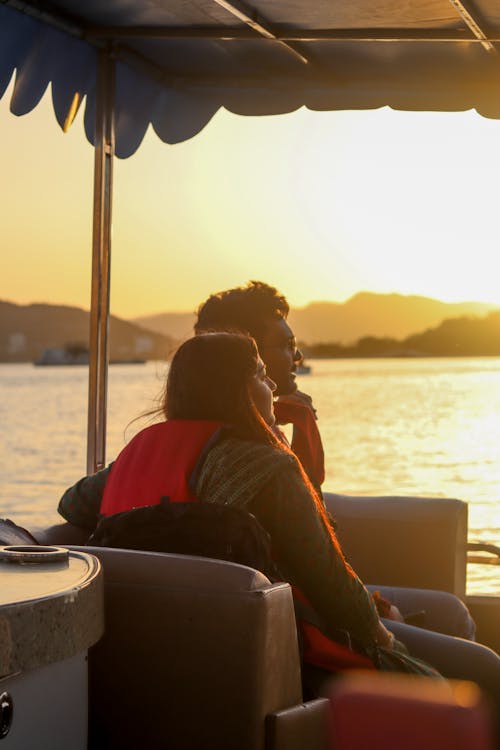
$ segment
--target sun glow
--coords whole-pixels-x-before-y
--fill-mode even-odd
[[[125,317],[167,310],[191,310],[212,291],[259,278],[280,287],[295,307],[313,300],[344,300],[360,290],[426,295],[448,301],[474,300],[500,303],[496,269],[496,176],[500,169],[500,122],[486,120],[475,113],[401,113],[386,109],[364,112],[315,113],[302,109],[290,116],[246,118],[220,111],[200,135],[186,143],[167,147],[149,130],[140,151],[126,162],[116,161],[113,219],[112,310]],[[23,302],[42,300],[88,307],[91,233],[92,151],[82,133],[82,106],[68,136],[62,136],[55,124],[48,95],[34,112],[19,120],[8,113],[9,92],[0,103],[2,173],[9,190],[4,190],[2,225],[5,252],[0,298]]]

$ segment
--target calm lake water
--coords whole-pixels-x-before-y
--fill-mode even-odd
[[[325,489],[355,494],[412,494],[461,498],[469,502],[469,540],[500,544],[500,358],[434,359],[338,360],[310,360],[312,374],[298,378],[299,386],[311,394],[317,406],[328,466]],[[0,405],[0,517],[8,517],[26,527],[57,522],[56,506],[62,491],[85,473],[87,367],[38,367],[22,365],[0,365],[1,400]],[[145,424],[145,420],[128,424],[138,415],[154,407],[166,372],[165,363],[149,363],[143,366],[125,365],[110,367],[107,457],[110,461],[130,438]],[[500,567],[469,565],[468,591],[500,594]]]

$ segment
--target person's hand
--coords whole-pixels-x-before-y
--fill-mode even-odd
[[[375,639],[378,645],[388,650],[392,650],[395,642],[395,638],[393,634],[385,626],[379,619],[376,632]]]
[[[389,612],[384,616],[388,619],[395,621],[404,623],[406,621],[405,620],[399,609],[395,605],[391,605]]]
[[[282,395],[278,399],[278,401],[282,401],[285,403],[297,403],[306,406],[311,409],[313,413],[315,418],[317,419],[317,412],[313,404],[311,396],[301,391],[298,390],[291,394]]]

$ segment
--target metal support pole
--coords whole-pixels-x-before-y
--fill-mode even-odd
[[[100,51],[98,59],[96,102],[94,180],[92,277],[89,349],[89,378],[87,456],[87,473],[93,473],[105,466],[107,383],[109,352],[108,337],[109,315],[110,279],[112,176],[114,149],[114,90],[115,64],[108,51]]]

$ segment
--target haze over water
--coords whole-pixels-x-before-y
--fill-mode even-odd
[[[311,360],[312,374],[299,379],[299,386],[311,394],[317,406],[327,462],[326,490],[356,494],[409,494],[456,497],[469,501],[469,540],[500,544],[500,458],[500,358],[435,359]],[[0,384],[4,397],[0,405],[0,418],[4,429],[0,438],[0,515],[27,527],[60,521],[55,508],[63,490],[85,474],[86,440],[87,367],[36,368],[28,364],[0,365]],[[123,446],[146,422],[139,420],[126,427],[133,418],[154,407],[166,370],[165,363],[151,363],[144,366],[117,366],[110,368],[107,459],[112,460]],[[468,591],[500,594],[500,571],[499,567],[471,565],[468,571]]]

